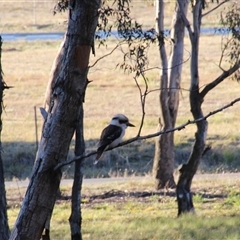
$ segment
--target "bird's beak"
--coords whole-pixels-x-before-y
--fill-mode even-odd
[[[129,122],[128,121],[127,126],[131,127],[135,127],[135,125],[134,125]]]

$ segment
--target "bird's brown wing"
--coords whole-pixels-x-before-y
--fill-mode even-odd
[[[98,146],[99,147],[108,146],[110,144],[121,135],[122,131],[121,127],[119,127],[114,125],[110,125],[108,126],[102,131],[100,139]]]
[[[109,145],[116,139],[121,136],[122,130],[120,127],[114,125],[110,125],[106,127],[102,132],[98,146],[96,159],[99,159],[104,151],[107,147]]]

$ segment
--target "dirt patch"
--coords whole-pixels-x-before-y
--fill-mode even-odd
[[[176,193],[174,189],[169,190],[153,191],[128,191],[118,190],[112,189],[112,190],[97,194],[82,194],[82,204],[86,207],[90,207],[94,205],[105,203],[118,203],[130,201],[146,202],[150,202],[153,198],[155,199],[157,198],[159,202],[168,202],[176,200]],[[227,191],[223,188],[217,189],[194,189],[193,195],[197,195],[201,197],[204,202],[213,201],[217,201],[223,199],[227,197]],[[71,196],[60,195],[57,201],[57,204],[66,201],[71,201]]]

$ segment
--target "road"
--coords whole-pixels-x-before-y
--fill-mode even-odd
[[[50,40],[62,40],[64,35],[64,33],[62,32],[48,32],[44,33],[39,32],[41,33],[1,33],[1,38],[2,36],[3,41],[19,41],[17,40],[28,41],[41,40],[45,41]],[[214,28],[202,28],[201,30],[201,34],[208,35],[219,35],[224,33],[222,32],[216,32],[216,29]],[[117,35],[117,33],[116,31],[112,31],[112,35]],[[223,28],[222,28],[223,30],[225,29]],[[168,31],[167,29],[166,33]]]
[[[113,183],[124,182],[140,182],[151,178],[149,177],[120,177],[118,178],[99,178],[83,179],[83,185],[85,185],[90,184],[88,185],[97,184]],[[19,181],[21,180],[18,180],[14,181],[7,181],[5,182],[5,186],[6,188],[27,187],[29,183],[29,180]],[[74,179],[63,179],[61,182],[61,186],[72,186],[73,180]]]
[[[84,179],[83,181],[83,185],[91,185],[111,183],[130,182],[134,182],[138,183],[143,182],[147,180],[150,180],[152,178],[147,176],[148,177],[129,177],[109,178],[100,178]],[[240,173],[220,173],[218,174],[197,174],[194,176],[194,180],[203,179],[205,180],[203,181],[216,180],[214,181],[222,180],[226,180],[230,179],[234,181],[235,180],[239,180],[240,178]],[[6,181],[5,184],[6,189],[11,188],[17,188],[22,187],[20,188],[25,188],[28,186],[29,182],[28,180],[23,180],[25,181]],[[63,179],[61,182],[61,186],[72,186],[73,180],[71,179]]]

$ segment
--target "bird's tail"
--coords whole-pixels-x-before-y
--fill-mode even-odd
[[[93,164],[96,165],[101,157],[103,152],[98,152],[95,160]]]
[[[94,165],[96,165],[102,156],[103,153],[106,148],[106,146],[102,146],[104,147],[99,147],[97,150],[96,161],[95,159]]]

